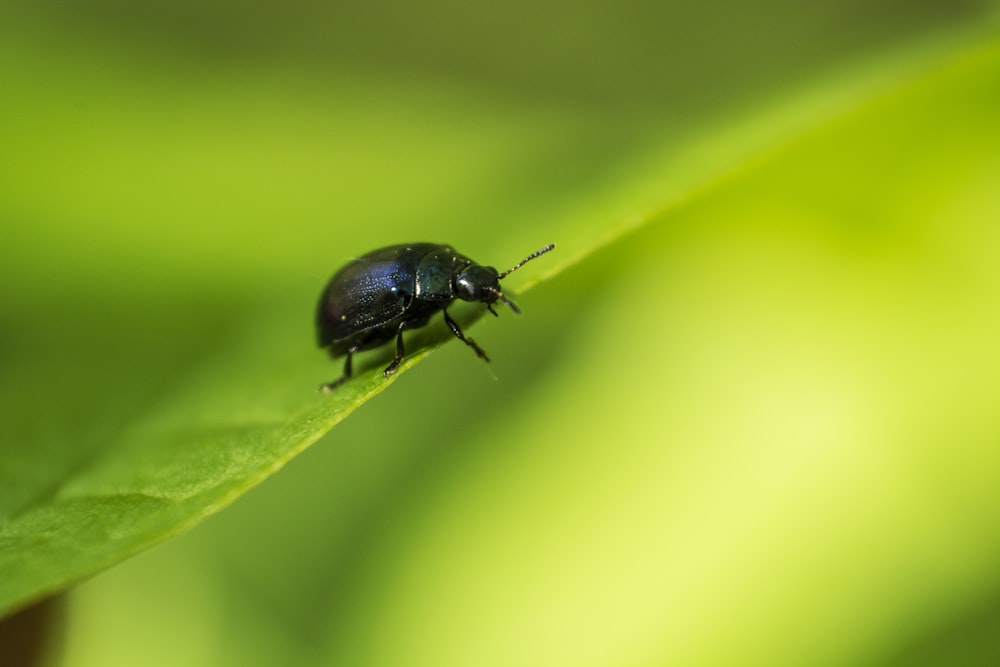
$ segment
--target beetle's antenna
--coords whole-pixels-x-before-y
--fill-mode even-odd
[[[511,308],[514,313],[520,315],[521,311],[517,305],[510,299],[503,294],[500,290],[493,288],[487,288],[488,292],[496,297],[496,299],[501,301]],[[494,316],[498,316],[496,312],[492,307],[492,303],[488,303],[487,308]]]
[[[554,249],[556,244],[549,244],[533,253],[527,257],[510,269],[498,275],[498,279],[502,279],[529,261],[534,259]],[[511,307],[515,312],[519,313],[520,311],[507,299],[503,295],[499,295],[501,299]]]
[[[500,292],[497,293],[498,298],[511,308],[514,313],[520,315],[521,312],[517,305],[511,300]]]

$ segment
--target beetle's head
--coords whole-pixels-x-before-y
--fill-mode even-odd
[[[499,300],[507,304],[515,313],[520,314],[520,310],[513,301],[503,295],[499,285],[500,274],[492,267],[472,264],[456,275],[454,279],[454,287],[456,296],[464,300],[480,302],[487,304],[487,308],[493,315],[498,316],[492,305]]]
[[[457,297],[467,301],[474,301],[489,304],[495,303],[498,299],[502,297],[499,284],[499,275],[494,267],[471,264],[453,277],[454,289]]]
[[[499,285],[499,281],[529,261],[553,249],[555,244],[550,244],[530,255],[509,270],[499,273],[492,267],[472,264],[454,276],[454,290],[457,297],[467,301],[475,301],[485,303],[492,314],[498,316],[492,305],[499,300],[509,306],[516,314],[520,314],[520,310],[514,302],[503,295]]]

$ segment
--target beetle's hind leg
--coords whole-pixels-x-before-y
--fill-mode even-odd
[[[477,356],[487,362],[491,361],[490,360],[483,349],[479,347],[477,343],[471,338],[466,337],[459,326],[449,315],[445,309],[444,314],[445,322],[454,335],[470,347],[476,352]]]
[[[352,369],[352,359],[353,355],[357,350],[357,348],[353,347],[348,350],[342,376],[334,381],[320,385],[319,390],[325,392],[330,392],[348,380],[353,376]]]
[[[396,339],[396,354],[391,363],[387,366],[383,372],[383,376],[387,377],[395,372],[400,364],[405,354],[403,339],[403,331],[406,327],[407,321],[400,322],[397,332]]]

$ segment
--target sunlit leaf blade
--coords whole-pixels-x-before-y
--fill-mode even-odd
[[[37,365],[8,352],[2,396],[9,411],[0,462],[0,610],[8,611],[56,591],[180,532],[231,502],[322,436],[428,354],[428,350],[410,356],[399,374],[386,381],[380,374],[381,364],[373,358],[354,381],[328,396],[314,392],[315,386],[340,371],[309,346],[311,301],[321,280],[289,281],[271,289],[249,280],[257,267],[236,249],[227,258],[235,269],[199,293],[216,265],[196,249],[181,289],[174,289],[167,278],[151,282],[152,270],[133,286],[128,271],[142,268],[143,259],[131,258],[130,220],[116,220],[127,239],[115,241],[115,232],[57,276],[67,283],[68,305],[53,311],[29,298],[12,296],[20,317],[11,316],[11,351],[33,350]],[[497,266],[517,259],[540,242],[557,241],[559,250],[526,270],[519,287],[553,277],[577,262],[584,266],[597,252],[652,222],[663,224],[678,204],[725,191],[727,179],[754,166],[754,158],[783,150],[819,127],[839,122],[935,70],[926,61],[969,58],[974,77],[988,82],[995,73],[995,53],[976,44],[968,50],[974,55],[954,54],[938,43],[889,59],[894,77],[876,77],[876,84],[858,85],[861,76],[819,86],[819,99],[834,101],[815,105],[815,91],[803,97],[790,132],[781,104],[697,128],[683,150],[672,140],[620,157],[624,178],[608,178],[597,194],[580,194],[581,202],[594,208],[583,216],[570,205],[544,228],[525,228],[495,249],[502,257],[482,259]],[[53,242],[68,248],[89,236],[88,224]],[[61,212],[58,201],[35,213],[41,225]],[[22,213],[32,199],[12,199],[8,211]],[[76,287],[66,278],[94,271],[89,281]],[[525,229],[545,236],[523,247]],[[13,266],[24,268],[34,260],[14,257]],[[166,162],[173,157],[168,143],[160,147]],[[228,227],[228,234],[241,230],[238,221]],[[86,193],[80,192],[80,205],[86,209]],[[161,269],[172,261],[152,260]],[[531,128],[541,134],[545,122]]]

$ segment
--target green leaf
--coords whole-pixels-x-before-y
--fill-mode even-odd
[[[77,64],[76,75],[63,74],[58,53],[28,74],[5,60],[4,74],[35,107],[1,119],[16,128],[3,181],[12,185],[2,202],[12,254],[3,271],[6,317],[0,458],[0,609],[9,611],[175,536],[259,484],[397,378],[402,379],[360,431],[343,424],[324,445],[333,465],[317,466],[296,504],[287,484],[248,509],[241,529],[218,526],[222,557],[211,581],[230,612],[263,587],[273,607],[296,628],[277,629],[251,605],[237,612],[244,639],[205,639],[225,646],[225,656],[344,664],[557,664],[630,662],[804,662],[820,654],[832,663],[888,653],[920,624],[933,624],[952,584],[972,589],[992,583],[997,460],[980,447],[998,434],[989,407],[997,396],[995,100],[988,85],[1000,74],[1000,55],[985,27],[945,35],[877,58],[871,56],[756,107],[665,133],[652,100],[624,147],[591,137],[604,119],[575,117],[566,106],[501,104],[443,84],[434,104],[401,87],[388,92],[363,80],[341,81],[320,95],[281,78],[226,83],[227,71],[201,73],[195,81],[132,82],[128,66],[110,67],[100,54]],[[487,263],[504,266],[540,245],[556,240],[556,252],[524,268],[520,290],[546,279],[545,287],[525,296],[525,318],[503,317],[475,331],[502,383],[486,383],[482,367],[461,345],[420,368],[423,383],[400,375],[380,378],[383,358],[369,356],[359,377],[332,395],[313,391],[340,371],[310,346],[312,303],[324,280],[347,256],[413,236],[450,242]],[[293,536],[255,561],[241,546],[266,549],[276,538],[247,539],[259,527]],[[828,601],[793,638],[776,630],[799,618],[796,609]],[[899,567],[906,557],[952,541],[963,549]],[[410,345],[439,345],[448,335],[438,327]],[[922,616],[907,618],[903,590],[914,592]],[[923,508],[918,498],[936,484],[948,489]],[[372,535],[356,526],[371,517],[385,531]],[[941,441],[957,440],[955,457],[942,457]],[[432,348],[412,354],[401,371],[412,369]],[[551,177],[552,164],[586,164]],[[852,546],[855,539],[875,543],[877,554]],[[383,118],[368,112],[389,106],[398,114]]]

